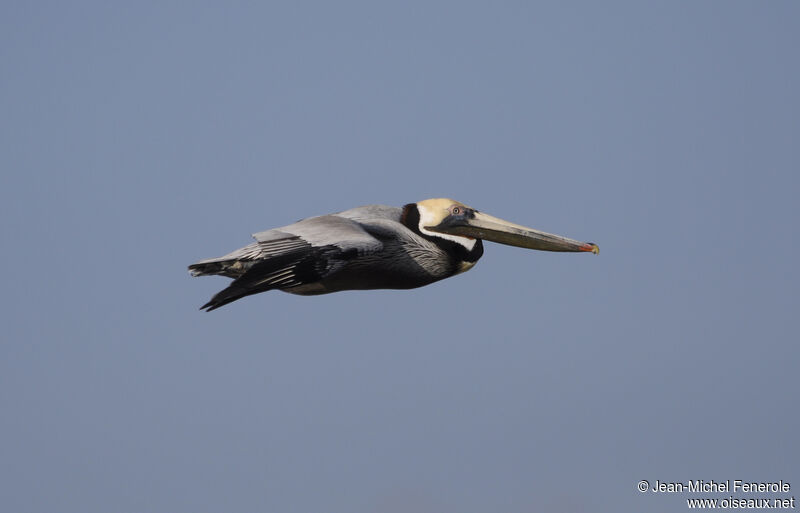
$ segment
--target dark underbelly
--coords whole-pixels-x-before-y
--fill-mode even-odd
[[[344,269],[334,275],[317,282],[284,289],[285,292],[302,295],[316,295],[349,290],[401,289],[411,289],[421,287],[447,277],[445,275],[440,278],[429,275],[404,273],[391,273],[354,269]]]

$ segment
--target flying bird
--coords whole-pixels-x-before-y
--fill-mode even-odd
[[[408,289],[420,287],[471,269],[483,254],[483,240],[537,250],[568,252],[600,252],[596,244],[578,241],[515,224],[486,214],[454,200],[439,198],[408,204],[401,208],[381,205],[364,206],[333,214],[308,218],[287,226],[253,234],[255,242],[221,257],[201,261],[188,266],[192,276],[220,275],[235,279],[201,308],[210,311],[247,296],[275,289],[299,295],[315,295],[347,290],[390,289]]]

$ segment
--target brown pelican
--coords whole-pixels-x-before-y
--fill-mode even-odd
[[[210,311],[246,296],[274,289],[301,295],[313,295],[348,290],[385,289],[409,289],[423,286],[468,270],[473,267],[483,253],[482,239],[525,248],[548,251],[599,253],[599,246],[547,233],[499,219],[452,200],[439,198],[408,204],[401,208],[379,205],[364,206],[329,215],[308,218],[287,226],[253,234],[255,242],[222,257],[204,260],[189,266],[192,276],[219,275],[234,278],[233,282],[200,308]]]

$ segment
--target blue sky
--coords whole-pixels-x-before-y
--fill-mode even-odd
[[[795,2],[646,2],[642,3],[312,2],[246,4],[143,2],[6,3],[0,9],[0,228],[4,282],[0,362],[0,495],[9,512],[382,511],[486,512],[682,510],[688,495],[639,494],[636,482],[738,479],[800,483],[797,332],[798,170],[800,166],[800,9]],[[490,244],[477,267],[463,275],[414,291],[351,292],[308,298],[274,292],[251,297],[206,315],[196,309],[227,282],[223,278],[190,279],[186,265],[246,245],[250,233],[372,202],[394,205],[448,196],[499,217],[601,245],[600,256],[549,254]]]

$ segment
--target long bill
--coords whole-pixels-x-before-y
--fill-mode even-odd
[[[476,238],[513,246],[545,251],[566,252],[589,252],[599,254],[599,248],[595,243],[582,242],[520,225],[481,212],[475,211],[472,217],[447,221],[437,226],[425,228],[431,230],[449,234]]]

